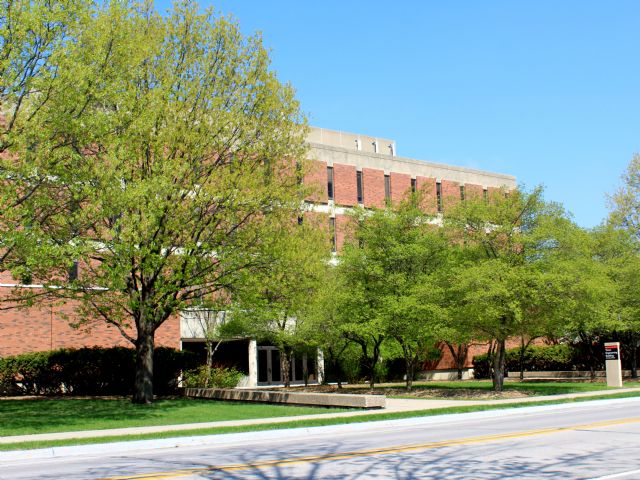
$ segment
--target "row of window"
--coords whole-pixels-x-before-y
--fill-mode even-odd
[[[364,197],[363,178],[362,171],[356,171],[356,179],[357,201],[360,205],[364,203]],[[329,166],[327,168],[327,182],[328,200],[334,200],[334,176],[333,167]],[[442,188],[441,182],[436,182],[436,195],[437,211],[442,213],[443,209]],[[390,175],[384,175],[385,199],[388,203],[391,199],[391,186]],[[417,178],[411,178],[411,191],[415,193],[417,189]],[[465,185],[460,185],[460,199],[464,201],[465,199]],[[486,201],[488,198],[488,191],[485,187],[483,190],[483,197]]]

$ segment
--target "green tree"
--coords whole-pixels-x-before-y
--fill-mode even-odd
[[[639,309],[640,301],[640,295],[637,289],[637,269],[638,255],[637,244],[640,240],[640,155],[635,154],[622,177],[622,184],[614,194],[609,197],[610,214],[609,223],[617,228],[613,230],[609,229],[605,237],[604,245],[608,245],[606,259],[612,266],[612,276],[619,287],[620,311],[620,317],[626,326],[632,349],[632,377],[637,378],[637,349],[640,342],[640,313]],[[621,230],[627,231],[626,235]],[[628,237],[633,237],[635,241]]]
[[[493,384],[496,391],[503,390],[506,342],[509,338],[526,335],[530,337],[540,335],[541,326],[552,317],[561,298],[556,271],[550,269],[551,262],[545,261],[561,247],[558,237],[565,214],[557,205],[544,203],[540,188],[529,193],[518,189],[494,195],[488,202],[478,199],[469,199],[447,212],[444,219],[446,229],[452,241],[461,251],[459,265],[451,270],[450,295],[458,311],[456,317],[466,319],[464,328],[469,328],[480,338],[494,343],[493,366]]]
[[[211,12],[200,13],[197,3],[179,1],[165,18],[147,4],[112,3],[95,7],[83,20],[75,41],[64,42],[56,77],[66,87],[56,103],[46,104],[50,121],[38,135],[43,159],[48,149],[47,137],[68,139],[70,156],[38,166],[38,173],[63,184],[75,201],[69,223],[74,235],[74,252],[82,265],[80,278],[74,285],[83,318],[99,318],[116,327],[136,348],[135,403],[152,402],[154,333],[168,318],[201,299],[230,289],[246,270],[263,267],[275,224],[290,222],[301,208],[303,198],[296,163],[304,170],[304,120],[291,87],[281,84],[269,67],[269,57],[258,36],[245,38],[235,23],[225,18],[215,18]],[[13,162],[29,167],[32,163],[27,129],[15,138],[22,146]]]
[[[442,305],[440,290],[436,274],[446,265],[447,244],[441,229],[431,223],[429,218],[420,210],[421,198],[418,194],[397,205],[371,212],[358,211],[353,241],[346,245],[338,266],[344,287],[340,314],[345,317],[342,327],[345,336],[361,346],[371,387],[375,383],[376,366],[379,361],[382,343],[388,338],[394,339],[401,348],[405,363],[407,388],[411,388],[417,365],[430,355],[437,340],[437,331],[443,321],[445,311]]]
[[[629,229],[607,224],[594,230],[595,252],[596,257],[603,265],[610,280],[615,287],[615,298],[612,308],[614,326],[628,339],[629,352],[625,354],[630,357],[630,365],[633,378],[637,378],[637,362],[638,348],[640,341],[640,288],[640,243],[638,237],[630,233]]]
[[[274,239],[268,252],[262,253],[266,256],[265,268],[258,269],[245,277],[233,291],[235,310],[232,316],[237,325],[235,329],[262,340],[269,341],[279,349],[281,379],[285,387],[290,386],[291,362],[295,353],[307,349],[311,340],[307,307],[313,300],[321,286],[330,256],[330,248],[327,237],[324,231],[309,219],[298,226],[291,223],[281,225],[279,229],[271,234]]]
[[[333,264],[328,263],[322,272],[321,281],[318,289],[304,309],[303,314],[305,321],[303,325],[304,331],[303,336],[309,344],[321,349],[325,364],[326,370],[335,373],[338,388],[342,388],[342,382],[345,377],[345,362],[353,344],[344,334],[342,327],[343,318],[340,314],[340,307],[341,301],[339,297],[344,294],[339,273]],[[323,380],[327,381],[327,375]]]

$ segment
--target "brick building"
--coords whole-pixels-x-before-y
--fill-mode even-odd
[[[459,201],[466,196],[490,194],[492,190],[516,187],[516,180],[512,176],[406,158],[397,156],[395,142],[387,139],[317,128],[312,128],[308,137],[311,167],[304,181],[313,187],[314,192],[308,200],[309,213],[324,216],[333,238],[335,250],[339,250],[344,242],[349,209],[358,206],[383,208],[387,200],[398,201],[410,191],[425,188],[425,209],[431,213],[436,213]],[[115,329],[100,321],[91,322],[85,328],[75,329],[69,326],[74,317],[74,305],[70,303],[63,305],[48,305],[26,309],[0,310],[0,357],[20,353],[54,349],[63,347],[131,345]],[[248,373],[247,385],[279,383],[278,351],[270,345],[258,345],[254,340],[240,340],[225,345],[226,355],[236,358],[236,363]],[[193,312],[184,312],[178,317],[169,319],[156,333],[156,344],[178,348],[202,348],[203,336]],[[302,380],[303,372],[312,372],[311,379],[322,375],[321,360],[302,358],[293,362],[292,380]],[[0,295],[15,286],[15,280],[5,273],[0,275]],[[435,369],[446,371],[454,365],[447,350]],[[469,358],[478,352],[470,351]]]

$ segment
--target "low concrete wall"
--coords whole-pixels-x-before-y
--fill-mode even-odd
[[[448,381],[453,381],[458,379],[458,374],[457,370],[450,369],[448,370],[432,370],[420,372],[417,377],[417,380],[425,380]],[[473,368],[467,368],[463,370],[463,374],[462,379],[464,380],[473,379]]]
[[[202,388],[184,388],[184,395],[188,397],[205,398],[220,400],[255,402],[330,407],[374,409],[385,408],[387,398],[383,395],[332,394],[322,393],[287,392],[263,390],[249,390]]]

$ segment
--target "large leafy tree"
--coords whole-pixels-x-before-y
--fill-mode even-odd
[[[562,231],[565,215],[558,206],[544,202],[540,188],[530,192],[518,189],[493,195],[488,201],[470,198],[445,214],[445,227],[453,243],[461,250],[460,263],[451,273],[449,296],[456,312],[455,317],[465,319],[464,328],[470,329],[478,337],[494,343],[493,368],[493,382],[495,391],[501,391],[503,387],[506,343],[509,338],[520,336],[537,336],[550,327],[549,320],[558,319],[559,305],[563,299],[561,286],[572,279],[553,269],[552,259],[562,246],[559,235]]]
[[[594,254],[602,265],[615,289],[615,301],[612,305],[612,317],[609,322],[628,340],[629,352],[624,352],[624,356],[629,355],[632,377],[637,378],[637,358],[640,339],[640,244],[637,236],[630,233],[628,229],[610,224],[606,224],[598,228],[593,232],[594,246]]]
[[[394,339],[400,347],[405,362],[407,387],[411,388],[412,381],[416,368],[433,350],[445,313],[442,303],[441,288],[437,274],[443,270],[447,259],[447,244],[442,230],[431,223],[420,207],[421,202],[420,195],[414,195],[404,202],[386,209],[372,212],[359,211],[353,239],[345,248],[338,266],[344,285],[344,293],[341,297],[340,313],[345,319],[341,327],[345,336],[361,346],[370,383],[374,384],[382,344],[385,339]]]
[[[56,72],[65,85],[66,96],[50,106],[52,122],[43,132],[72,139],[73,159],[58,170],[37,169],[48,178],[61,179],[76,200],[70,223],[75,236],[74,251],[83,267],[73,290],[82,304],[81,314],[87,318],[98,317],[114,326],[136,347],[135,403],[152,402],[154,334],[157,328],[181,309],[223,290],[229,290],[245,270],[263,267],[263,252],[269,250],[274,224],[291,221],[303,204],[298,177],[304,151],[304,123],[291,87],[281,84],[269,69],[269,59],[259,37],[243,37],[236,23],[208,12],[200,13],[196,3],[178,2],[166,17],[159,16],[149,5],[115,3],[96,7],[79,29],[77,41],[64,43],[64,61]],[[16,161],[25,164],[32,160],[21,150]],[[77,113],[69,121],[64,117],[68,111]],[[67,178],[72,171],[79,178]]]
[[[638,346],[640,342],[640,317],[638,308],[640,295],[637,285],[637,271],[638,255],[637,244],[640,240],[640,155],[635,153],[622,177],[622,183],[615,193],[609,197],[610,211],[609,222],[614,229],[609,229],[600,236],[601,243],[607,253],[605,257],[609,264],[615,266],[612,270],[613,277],[619,287],[620,311],[620,317],[626,325],[633,351],[632,368],[632,376],[637,377],[636,359]]]

